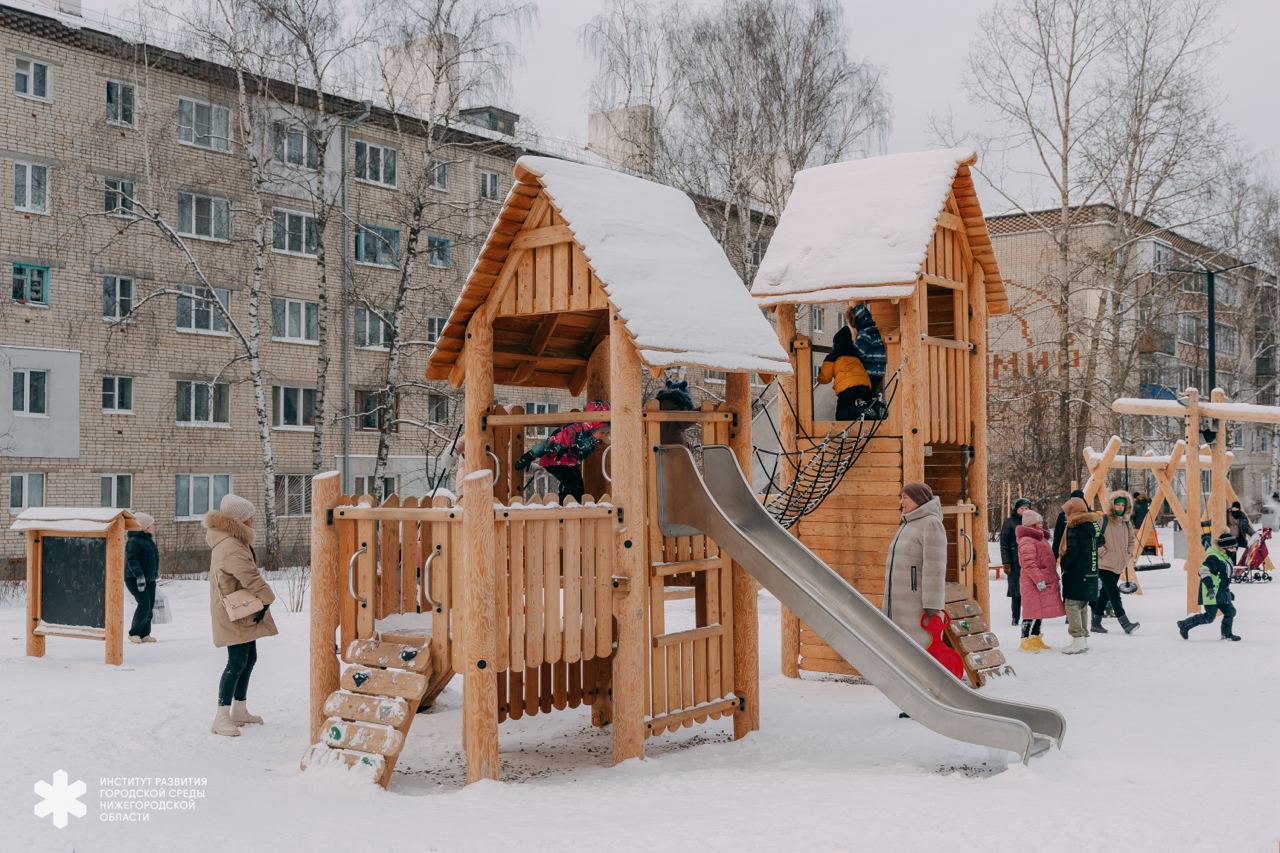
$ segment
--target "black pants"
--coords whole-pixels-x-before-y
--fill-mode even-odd
[[[1017,623],[1021,618],[1021,595],[1016,595],[1011,597],[1011,612],[1013,623]]]
[[[1028,619],[1022,621],[1021,630],[1021,637],[1026,638],[1033,636],[1038,636],[1041,634],[1042,620],[1038,619],[1032,620]]]
[[[233,700],[245,701],[249,680],[257,658],[256,649],[256,640],[245,643],[235,644],[227,646],[228,659],[219,683],[218,700],[220,706],[229,706]]]
[[[850,421],[857,420],[862,416],[868,405],[873,399],[874,395],[870,388],[866,386],[857,386],[840,392],[837,396],[836,421]]]
[[[1117,619],[1124,620],[1126,615],[1122,601],[1122,595],[1119,590],[1119,574],[1106,570],[1099,570],[1098,574],[1101,582],[1099,596],[1090,605],[1094,620],[1101,620],[1105,614],[1107,604],[1110,603],[1113,613]]]
[[[559,485],[558,495],[562,505],[567,497],[572,496],[578,503],[582,501],[585,491],[585,487],[580,466],[554,465],[544,469],[557,478]]]
[[[153,580],[145,581],[143,590],[139,591],[136,580],[127,579],[125,583],[127,589],[137,603],[129,631],[129,636],[145,637],[150,635],[151,631],[157,581]]]
[[[1184,622],[1188,629],[1201,625],[1210,624],[1214,621],[1219,610],[1223,613],[1223,619],[1221,631],[1223,637],[1232,636],[1233,621],[1237,611],[1233,603],[1229,601],[1225,601],[1218,605],[1205,605],[1204,612],[1188,617]]]

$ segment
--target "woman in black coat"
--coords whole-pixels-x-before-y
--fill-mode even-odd
[[[145,512],[135,512],[134,516],[142,529],[128,531],[125,553],[126,560],[125,577],[126,588],[136,601],[136,608],[128,635],[131,643],[145,643],[156,642],[151,635],[152,620],[158,579],[159,554],[153,536],[155,532],[155,519]]]
[[[1007,595],[1011,600],[1012,621],[1014,625],[1020,625],[1021,616],[1020,569],[1016,532],[1021,520],[1022,514],[1033,505],[1028,498],[1018,498],[1014,503],[1009,517],[1004,520],[999,535],[1001,561],[1008,580]]]

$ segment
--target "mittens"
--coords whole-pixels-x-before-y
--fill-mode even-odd
[[[254,615],[252,621],[256,624],[261,623],[263,619],[267,613],[267,609],[270,605],[264,605],[263,609]]]
[[[526,470],[532,463],[535,455],[530,452],[526,452],[514,463],[514,467],[518,470]]]

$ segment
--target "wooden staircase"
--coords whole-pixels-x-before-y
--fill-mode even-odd
[[[392,641],[393,637],[380,635],[374,638],[352,641],[342,658],[348,665],[342,672],[339,689],[330,694],[324,705],[325,718],[302,762],[302,768],[338,763],[367,769],[369,776],[386,788],[415,715],[425,700],[430,701],[446,684],[453,673],[445,672],[433,678],[428,636],[421,645]]]
[[[958,583],[947,583],[946,588],[946,610],[951,620],[946,632],[946,638],[950,645],[960,653],[969,682],[975,687],[982,687],[992,678],[1015,673],[998,647],[998,639],[991,630],[981,608],[964,586]]]

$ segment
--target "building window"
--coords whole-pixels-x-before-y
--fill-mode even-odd
[[[12,371],[12,412],[17,415],[36,416],[47,415],[47,371],[21,369]]]
[[[105,474],[100,476],[100,506],[127,509],[132,506],[132,474]]]
[[[311,490],[312,474],[285,474],[275,476],[275,504],[277,517],[293,517],[309,515],[311,511]]]
[[[451,241],[447,238],[435,236],[427,236],[427,260],[429,265],[438,268],[451,268]]]
[[[394,413],[389,406],[382,404],[385,397],[384,392],[368,390],[356,390],[355,395],[356,423],[359,430],[375,431],[380,429],[389,419],[394,421]],[[393,422],[391,426],[392,431],[398,431],[398,425]]]
[[[132,413],[132,399],[133,381],[132,377],[118,376],[103,376],[102,381],[102,408],[104,412],[125,413]]]
[[[15,58],[15,92],[22,96],[42,100],[50,100],[50,69],[47,63],[32,59],[24,58]]]
[[[429,174],[429,187],[436,190],[443,191],[447,191],[448,187],[448,164],[437,160],[431,160],[428,166]]]
[[[392,342],[391,325],[384,320],[384,314],[364,307],[358,307],[355,312],[355,346],[362,348],[385,349],[390,347]]]
[[[724,384],[726,381],[726,371],[712,370],[709,369],[704,371],[704,378],[707,383],[720,384]]]
[[[273,339],[281,341],[297,343],[314,343],[318,341],[318,303],[307,301],[277,297],[272,299]]]
[[[427,396],[427,414],[429,423],[443,424],[448,422],[449,412],[449,398],[443,394],[431,392]]]
[[[135,87],[131,84],[115,81],[106,81],[106,119],[108,123],[121,126],[130,127],[134,126]]]
[[[176,474],[175,479],[175,519],[200,519],[213,508],[220,506],[222,498],[231,491],[231,474]]]
[[[276,251],[313,257],[317,254],[317,227],[315,217],[306,213],[277,209],[273,212],[274,222],[274,232],[273,247]]]
[[[559,412],[559,405],[555,403],[539,402],[531,402],[527,404],[526,413],[531,414],[546,414]],[[533,436],[540,437],[544,437],[550,435],[552,431],[560,427],[543,426],[531,428],[530,432]]]
[[[104,319],[121,319],[125,317],[131,312],[133,304],[133,278],[109,275],[104,277],[102,286],[103,314]]]
[[[178,192],[178,234],[185,236],[222,241],[227,241],[230,237],[230,201],[225,198],[187,192]]]
[[[1217,350],[1222,354],[1228,356],[1234,356],[1238,354],[1238,339],[1237,330],[1233,327],[1219,323],[1216,326],[1216,342]]]
[[[225,152],[230,150],[229,118],[230,114],[227,108],[187,98],[179,98],[179,122],[178,137],[181,142],[199,147]]]
[[[311,169],[318,169],[318,155],[315,137],[306,128],[292,127],[279,122],[274,125],[274,158],[279,163]]]
[[[355,235],[355,258],[358,263],[394,267],[399,263],[400,233],[398,229],[361,224],[357,229]]]
[[[290,429],[314,428],[314,418],[315,390],[311,388],[272,386],[272,425],[277,428]]]
[[[48,306],[49,302],[49,267],[13,263],[12,268],[12,300],[20,304]]]
[[[1178,318],[1178,336],[1180,341],[1195,346],[1201,346],[1203,339],[1203,321],[1198,315],[1182,314]]]
[[[357,476],[355,479],[355,495],[374,495],[375,478],[371,475],[367,476]],[[389,495],[397,493],[397,488],[396,477],[392,476],[383,477],[383,489],[382,494],[384,498]]]
[[[200,285],[179,285],[177,289],[183,293],[191,295],[177,297],[176,329],[201,333],[224,334],[228,332],[229,326],[226,312],[229,307],[229,291],[218,288],[211,289]],[[214,299],[222,308],[214,306]]]
[[[225,383],[210,383],[199,381],[179,380],[176,385],[176,423],[200,426],[229,425],[229,386]]]
[[[1162,274],[1166,273],[1173,260],[1173,250],[1171,245],[1155,239],[1152,243],[1152,263],[1153,269],[1157,274]]]
[[[104,210],[108,215],[125,216],[131,216],[134,209],[134,201],[136,197],[135,182],[130,180],[107,178],[103,180],[105,185],[104,200]]]
[[[483,171],[480,174],[480,197],[484,199],[495,200],[499,199],[499,176],[498,172]]]
[[[426,323],[426,340],[430,343],[435,343],[439,340],[448,321],[448,317],[438,316],[428,316]]]
[[[9,503],[11,513],[17,513],[28,508],[44,506],[45,478],[44,473],[15,473],[10,475],[10,494]]]
[[[818,332],[822,332],[825,324],[825,308],[818,306],[811,307],[811,331]]]
[[[390,187],[396,187],[396,165],[397,153],[395,149],[357,140],[355,144],[355,175],[357,179]]]
[[[751,257],[753,266],[759,266],[766,252],[768,243],[764,237],[759,237],[751,242]]]
[[[46,214],[49,210],[49,169],[47,165],[28,162],[14,162],[14,206],[16,210],[29,213]]]

